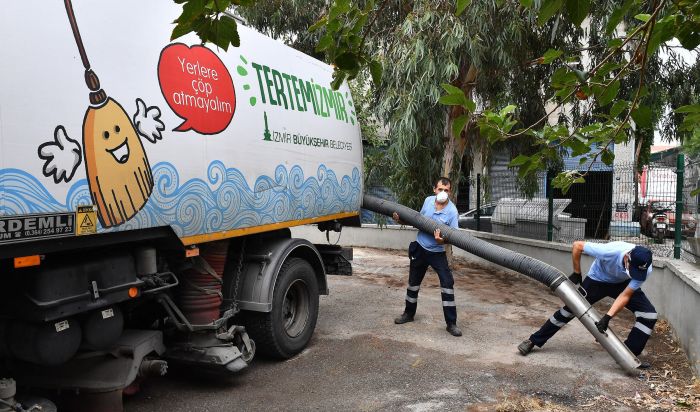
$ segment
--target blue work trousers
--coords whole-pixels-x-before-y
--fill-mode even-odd
[[[454,282],[453,277],[448,265],[447,257],[445,252],[432,252],[425,249],[417,242],[413,241],[409,247],[410,268],[409,275],[409,285],[407,289],[405,312],[413,317],[416,313],[418,296],[420,286],[429,266],[433,268],[438,275],[441,288],[442,304],[445,321],[449,325],[456,324],[457,316],[454,295]]]

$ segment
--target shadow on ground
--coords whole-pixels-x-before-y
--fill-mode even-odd
[[[145,383],[142,392],[126,401],[126,411],[172,410],[177,411],[261,410],[459,411],[602,410],[688,410],[700,406],[700,395],[686,358],[674,340],[667,324],[660,321],[643,357],[653,363],[653,368],[641,376],[628,377],[577,321],[573,321],[541,349],[524,358],[517,353],[516,345],[542,324],[562,303],[541,284],[524,276],[467,264],[458,260],[453,265],[459,323],[465,334],[460,338],[453,337],[444,330],[439,285],[435,273],[429,273],[420,292],[418,313],[414,322],[396,326],[392,319],[403,311],[408,261],[403,252],[355,248],[354,277],[329,277],[330,295],[322,297],[319,319],[314,337],[308,348],[295,358],[281,362],[259,359],[242,375],[227,378],[203,377],[181,370],[162,378]],[[626,313],[610,323],[619,336],[625,336],[634,322],[633,317]],[[597,306],[603,311],[612,301],[603,301]]]

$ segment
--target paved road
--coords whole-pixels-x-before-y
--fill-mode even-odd
[[[408,261],[403,252],[355,248],[354,277],[330,277],[331,295],[321,298],[319,322],[311,345],[299,356],[284,362],[256,359],[246,373],[229,379],[209,379],[184,371],[146,382],[140,394],[125,401],[126,411],[339,410],[463,411],[467,410],[600,409],[608,399],[620,409],[615,400],[648,394],[649,388],[644,380],[624,375],[615,363],[578,322],[574,321],[543,348],[526,357],[517,354],[516,345],[538,327],[561,303],[542,285],[523,276],[496,272],[458,262],[454,267],[458,322],[466,334],[459,339],[445,332],[437,276],[430,272],[421,291],[416,322],[395,326],[392,319],[402,311]],[[613,328],[625,335],[633,323],[633,317],[626,315],[612,322]],[[652,337],[649,352],[665,350],[658,338]]]

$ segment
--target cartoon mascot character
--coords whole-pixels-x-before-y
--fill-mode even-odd
[[[161,132],[166,128],[160,120],[160,111],[156,106],[149,107],[140,99],[136,99],[137,111],[132,120],[120,104],[110,97],[101,89],[98,77],[91,69],[78,29],[70,0],[65,0],[66,8],[73,32],[85,69],[85,80],[90,92],[90,103],[83,121],[82,157],[80,144],[68,136],[64,127],[60,125],[54,130],[54,140],[39,145],[38,156],[44,161],[43,174],[47,177],[52,177],[55,183],[70,182],[84,155],[86,173],[93,204],[97,205],[98,218],[104,228],[120,225],[132,218],[146,204],[154,185],[150,165],[139,135],[154,143],[162,138]]]

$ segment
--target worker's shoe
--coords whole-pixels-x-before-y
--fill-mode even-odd
[[[535,344],[528,339],[518,345],[518,349],[521,354],[521,355],[525,356],[531,352]]]
[[[649,362],[645,361],[641,361],[641,363],[638,367],[637,369],[644,370],[651,368],[651,364]]]
[[[456,337],[462,336],[462,331],[455,325],[457,324],[449,324],[448,326],[447,324],[446,330],[452,335]]]
[[[394,319],[395,324],[403,324],[408,322],[412,322],[414,320],[414,316],[405,312],[400,316]]]

